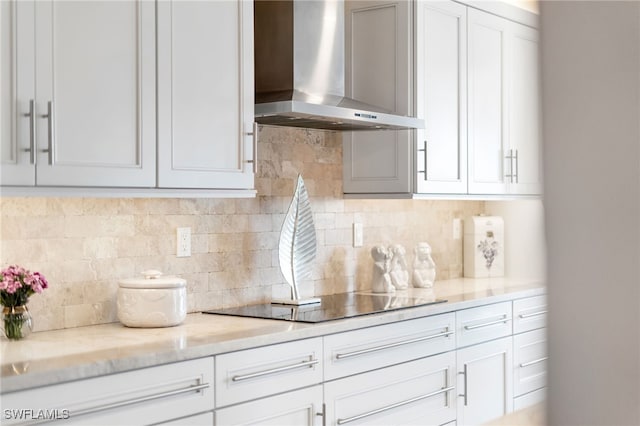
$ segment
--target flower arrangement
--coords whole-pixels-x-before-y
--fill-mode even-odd
[[[29,297],[36,293],[42,293],[44,289],[48,288],[48,283],[45,277],[38,272],[31,272],[22,267],[16,265],[12,265],[0,271],[0,304],[4,307],[2,311],[3,317],[4,332],[7,338],[13,340],[18,340],[26,336],[31,329],[31,318],[26,307]]]

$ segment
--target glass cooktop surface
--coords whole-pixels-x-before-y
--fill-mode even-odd
[[[321,303],[297,306],[268,303],[215,310],[204,311],[203,313],[257,318],[282,320],[298,322],[315,323],[379,313],[446,302],[447,300],[443,299],[410,297],[399,295],[356,293],[342,293],[320,297]]]

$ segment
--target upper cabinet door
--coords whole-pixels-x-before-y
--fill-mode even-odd
[[[461,4],[449,2],[418,1],[416,42],[417,60],[417,115],[425,119],[426,129],[417,131],[416,174],[416,188],[418,193],[467,193],[467,77],[466,51],[467,39],[467,8]]]
[[[125,0],[121,1],[35,1],[35,62],[36,94],[37,184],[67,186],[116,186],[151,187],[155,185],[155,148],[156,144],[155,117],[155,2]]]
[[[254,185],[253,110],[254,106],[253,61],[253,3],[249,1],[163,1],[158,3],[158,187],[241,189],[252,189]]]
[[[505,19],[469,8],[468,13],[468,29],[469,33],[468,48],[468,131],[469,179],[468,188],[470,194],[504,194],[508,191],[507,176],[511,171],[507,145],[507,110],[506,75],[507,37],[509,21]]]
[[[0,164],[0,185],[35,185],[35,168],[36,154],[34,126],[35,122],[34,31],[34,1],[0,1]]]
[[[359,101],[402,115],[413,115],[413,14],[411,1],[349,1],[345,2],[346,54],[346,95]],[[411,193],[412,170],[411,155],[413,132],[408,130],[396,131],[364,131],[343,133],[344,170],[344,193]]]
[[[513,182],[510,186],[510,193],[529,195],[542,193],[542,171],[540,94],[538,30],[516,23],[510,23],[511,29],[509,63],[509,145],[513,158]]]

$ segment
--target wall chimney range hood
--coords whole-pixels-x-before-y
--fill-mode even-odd
[[[361,130],[396,130],[424,128],[424,120],[411,117],[397,115],[383,109],[345,97],[345,61],[344,0],[254,0],[255,28],[255,122],[270,125],[344,131]]]

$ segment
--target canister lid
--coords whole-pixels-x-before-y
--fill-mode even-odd
[[[181,288],[186,286],[186,280],[173,276],[162,277],[162,272],[155,270],[142,271],[143,278],[135,278],[123,279],[119,281],[119,286],[125,288],[157,289],[176,288]]]
[[[472,216],[465,219],[464,230],[465,228],[465,234],[472,234],[479,233],[483,234],[490,231],[501,235],[504,231],[504,222],[502,217],[498,216],[490,216],[481,215],[477,216]]]

